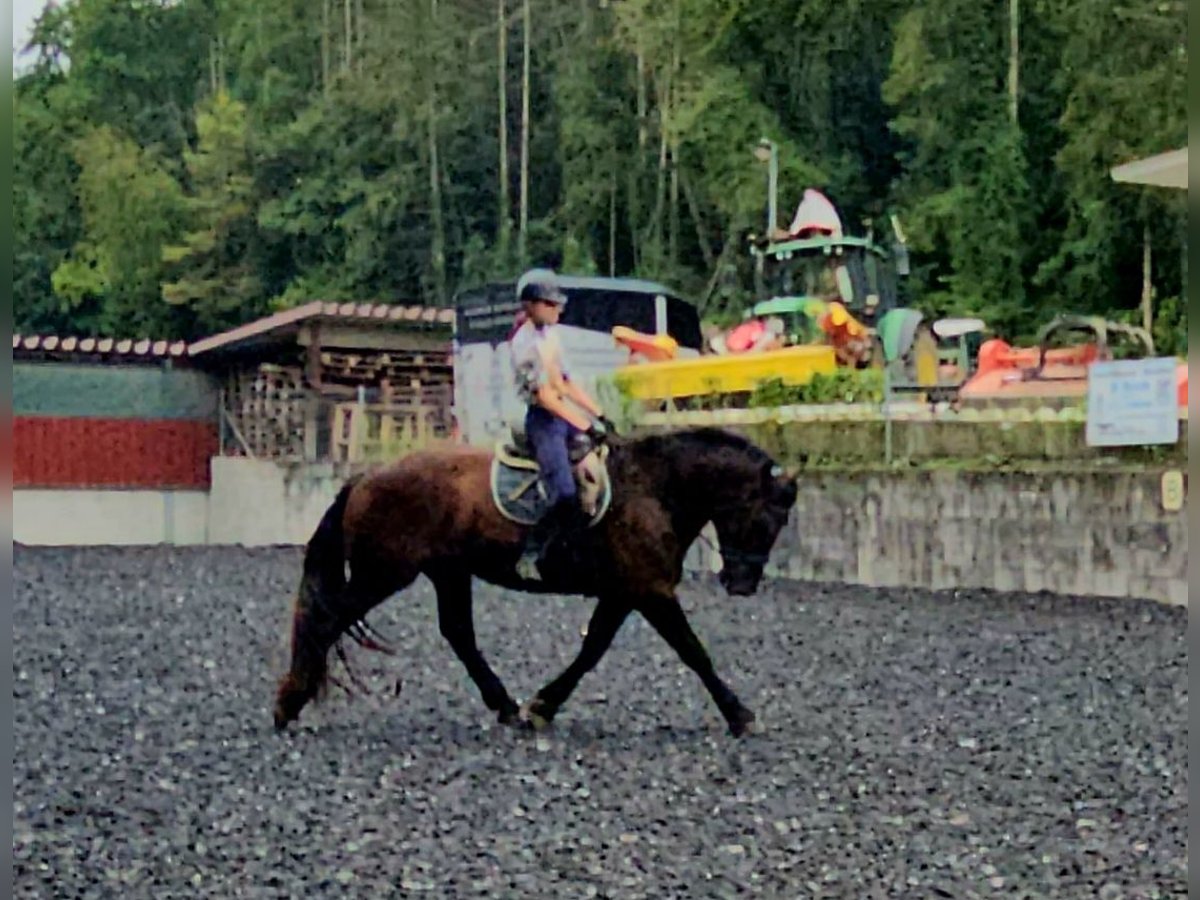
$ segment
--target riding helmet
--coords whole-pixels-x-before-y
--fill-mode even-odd
[[[541,300],[565,307],[567,300],[565,293],[558,287],[557,277],[553,271],[548,269],[532,269],[523,274],[517,284],[517,291],[518,299],[522,302]]]

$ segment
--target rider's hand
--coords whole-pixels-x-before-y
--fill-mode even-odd
[[[591,424],[585,433],[595,446],[603,444],[609,436],[609,433],[602,421]]]
[[[598,422],[603,428],[607,436],[615,435],[617,431],[615,424],[605,415],[601,414],[598,418]]]

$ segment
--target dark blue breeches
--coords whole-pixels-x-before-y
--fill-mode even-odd
[[[530,406],[525,417],[525,430],[530,443],[534,449],[549,499],[552,505],[563,499],[573,499],[576,495],[576,486],[568,455],[568,439],[579,430],[560,417],[539,406]]]

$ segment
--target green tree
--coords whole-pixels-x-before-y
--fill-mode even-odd
[[[900,154],[903,169],[894,189],[905,231],[919,260],[914,273],[920,305],[933,314],[978,313],[1011,337],[1028,317],[1029,308],[1025,294],[1023,235],[1029,233],[1033,221],[1021,131],[1011,118],[1005,80],[1008,65],[1006,9],[958,0],[940,0],[908,10],[898,21],[890,74],[883,86],[883,96],[896,110],[891,127],[905,141]]]
[[[447,303],[461,287],[516,275],[525,264],[655,278],[695,298],[705,315],[735,320],[753,296],[754,268],[745,238],[766,226],[767,170],[751,153],[763,136],[780,148],[779,220],[786,222],[806,187],[822,189],[837,206],[849,233],[884,232],[887,212],[899,212],[913,255],[908,299],[932,313],[973,311],[1017,339],[1057,312],[1074,310],[1136,316],[1147,284],[1157,298],[1155,331],[1180,334],[1186,247],[1184,196],[1111,183],[1111,165],[1185,142],[1186,12],[1181,0],[1014,0],[990,5],[958,0],[776,0],[751,5],[701,0],[493,0],[319,0],[70,0],[43,13],[34,39],[38,60],[14,93],[14,299],[22,328],[196,334],[311,298]]]
[[[69,119],[61,114],[62,85],[27,80],[18,85],[14,95],[13,282],[14,327],[27,333],[69,331],[71,320],[52,292],[51,275],[82,234],[80,213],[74,187],[78,169],[70,148]]]
[[[1054,160],[1066,214],[1059,227],[1057,245],[1036,276],[1039,283],[1067,298],[1075,307],[1097,312],[1136,307],[1141,296],[1143,235],[1149,227],[1159,294],[1182,296],[1186,248],[1186,197],[1177,192],[1112,183],[1110,168],[1128,160],[1187,145],[1187,109],[1186,6],[1180,1],[1140,0],[1119,4],[1083,0],[1077,3],[1064,3],[1060,11],[1065,36],[1058,87],[1064,98],[1058,122],[1063,142]]]
[[[181,336],[187,324],[183,317],[173,314],[160,297],[162,247],[178,234],[183,210],[182,191],[155,156],[107,125],[92,129],[74,143],[74,154],[80,170],[78,185],[84,233],[68,258],[55,269],[52,278],[54,291],[73,310],[81,312],[105,332],[140,337]]]
[[[162,165],[175,175],[182,174],[182,153],[190,138],[190,115],[205,79],[209,42],[214,26],[213,9],[209,2],[149,3],[138,0],[73,0],[67,6],[70,39],[66,51],[70,59],[70,82],[79,99],[81,112],[92,125],[109,125],[129,135],[141,147],[154,148]]]
[[[192,195],[184,201],[189,228],[180,242],[163,247],[162,259],[168,264],[161,294],[167,302],[188,310],[197,328],[210,332],[234,325],[247,316],[266,312],[256,271],[256,228],[253,205],[253,187],[247,142],[245,105],[220,92],[203,105],[197,117],[198,148],[185,154]]]
[[[81,213],[74,186],[78,173],[71,142],[79,135],[78,105],[64,65],[70,22],[64,10],[50,5],[37,20],[29,46],[37,55],[31,70],[17,80],[13,96],[13,179],[14,275],[13,286],[14,324],[17,330],[29,333],[67,332],[80,324],[54,294],[50,277],[82,235]]]

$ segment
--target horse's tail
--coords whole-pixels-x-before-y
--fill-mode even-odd
[[[345,483],[321,519],[306,547],[301,581],[294,605],[292,622],[290,671],[283,676],[278,689],[275,711],[275,727],[282,728],[298,715],[305,704],[322,692],[328,677],[327,654],[345,625],[339,603],[346,587],[345,566],[345,537],[343,521],[349,497],[360,476],[354,476]]]

